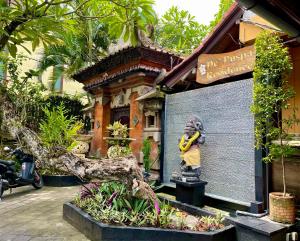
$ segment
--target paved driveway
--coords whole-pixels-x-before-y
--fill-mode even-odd
[[[10,194],[8,190],[0,203],[0,241],[83,241],[87,241],[84,235],[79,232],[62,219],[62,204],[66,201],[71,200],[78,190],[78,187],[59,187],[61,188],[45,187],[40,190],[35,190],[29,186],[13,189],[13,193]]]

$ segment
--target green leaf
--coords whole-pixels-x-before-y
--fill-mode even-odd
[[[32,49],[34,52],[39,45],[40,41],[38,37],[35,37],[32,42]]]
[[[131,205],[128,200],[124,199],[124,201],[126,204],[128,208],[132,210],[133,209]]]
[[[9,53],[13,58],[16,58],[17,48],[15,44],[9,44],[7,45]]]
[[[19,45],[29,54],[31,54],[31,51],[25,46],[21,44]]]
[[[130,32],[128,28],[126,26],[125,24],[124,28],[123,32],[124,30],[124,39],[123,37],[124,42],[127,42],[129,38],[130,34]]]

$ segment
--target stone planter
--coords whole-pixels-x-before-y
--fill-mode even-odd
[[[295,222],[296,211],[295,206],[295,198],[293,195],[287,194],[285,195],[287,196],[283,196],[283,193],[278,192],[274,192],[269,194],[270,212],[270,220],[282,223],[287,223],[291,224]]]
[[[87,153],[88,153],[90,148],[89,143],[90,143],[92,139],[92,135],[79,135],[76,137],[77,145],[72,149],[72,153],[82,158],[84,158]]]
[[[82,183],[82,182],[78,177],[71,175],[43,175],[43,179],[44,183],[45,186],[58,187],[63,187],[81,185]]]
[[[71,203],[65,203],[63,207],[63,218],[81,232],[85,234],[85,236],[93,241],[163,241],[224,241],[235,240],[235,231],[233,226],[229,225],[222,229],[216,231],[206,232],[183,231],[179,230],[165,229],[149,227],[139,227],[117,226],[110,225],[98,222],[89,215]]]

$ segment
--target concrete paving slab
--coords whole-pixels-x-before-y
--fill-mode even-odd
[[[13,189],[13,193],[5,192],[1,202],[0,203],[0,241],[89,241],[83,234],[79,232],[73,227],[63,220],[62,215],[62,206],[64,202],[69,201],[75,196],[78,191],[79,187],[45,187],[40,190],[36,190],[29,186]]]

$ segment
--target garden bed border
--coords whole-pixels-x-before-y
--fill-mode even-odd
[[[199,232],[193,231],[155,228],[153,227],[137,227],[119,226],[106,224],[96,221],[88,214],[68,201],[63,207],[63,218],[85,235],[85,236],[93,241],[155,241],[159,240],[170,241],[223,241],[234,240],[235,236],[235,230],[234,226],[230,224],[222,229],[208,232]],[[202,215],[214,215],[205,211]],[[200,211],[194,214],[199,216]]]
[[[56,187],[64,187],[81,185],[84,183],[77,177],[72,175],[42,175],[44,183],[45,186]]]

